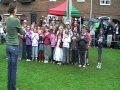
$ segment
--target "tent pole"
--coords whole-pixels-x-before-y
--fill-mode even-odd
[[[67,20],[69,20],[69,0],[67,0],[67,15],[66,13],[67,17]]]
[[[71,25],[71,15],[72,4],[72,0],[67,0],[67,21],[69,21]]]
[[[71,25],[71,13],[72,9],[71,11],[72,7],[72,0],[69,0],[69,21]]]
[[[91,0],[90,3],[91,4],[90,7],[90,20],[92,18],[93,8],[93,0]]]

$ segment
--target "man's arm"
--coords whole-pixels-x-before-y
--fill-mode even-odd
[[[22,27],[20,23],[20,20],[18,19],[16,19],[16,27],[18,31],[18,34],[19,32],[22,36],[24,33],[24,29],[23,31]]]

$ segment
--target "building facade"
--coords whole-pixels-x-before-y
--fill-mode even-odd
[[[107,16],[111,18],[118,18],[116,19],[120,18],[120,0],[77,0],[72,0],[74,5],[75,7],[76,5],[76,8],[80,10],[81,17],[82,16],[83,16],[87,18],[91,17],[90,16],[91,5],[91,1],[92,1],[92,14],[91,18],[92,17]],[[18,13],[24,14],[28,20],[34,19],[39,20],[39,19],[41,16],[45,16],[49,13],[47,13],[48,9],[55,7],[60,4],[66,1],[67,0],[28,0],[31,2],[27,3],[21,3],[21,1],[28,1],[26,0],[19,0],[18,5]],[[3,2],[0,5],[0,14],[4,14],[8,12],[7,11],[8,5],[4,4],[3,3]],[[1,1],[5,1],[4,0],[0,0]],[[5,0],[6,1],[8,0]]]

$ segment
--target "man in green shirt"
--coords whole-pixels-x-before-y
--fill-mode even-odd
[[[6,26],[7,28],[6,33],[7,31],[6,46],[6,50],[8,61],[8,90],[16,90],[16,75],[17,69],[18,53],[19,49],[18,47],[19,43],[18,36],[19,32],[21,35],[23,31],[21,26],[20,23],[19,18],[18,20],[15,16],[17,11],[16,2],[12,2],[12,4],[11,2],[8,9],[8,13],[11,15],[7,18],[6,22]]]
[[[7,30],[7,34],[6,43],[10,45],[19,45],[18,33],[22,34],[23,32],[22,28],[21,27],[19,19],[16,18],[12,16],[11,16],[7,18],[6,22]]]

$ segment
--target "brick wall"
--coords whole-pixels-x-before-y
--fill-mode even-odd
[[[24,5],[20,3],[18,3],[18,13],[23,13],[28,17],[26,18],[30,19],[30,14],[32,11],[36,11],[38,17],[36,18],[39,19],[39,17],[44,16],[48,15],[47,14],[48,9],[52,8],[64,2],[66,0],[59,0],[56,2],[49,2],[49,0],[36,0],[36,1],[31,3],[31,4]],[[120,18],[120,7],[119,3],[120,5],[120,0],[112,0],[112,4],[109,6],[100,6],[100,0],[93,0],[93,17],[97,17],[102,15],[103,16],[110,16],[112,18]],[[78,0],[73,0],[73,4],[77,7],[78,10],[79,8],[81,15],[89,18],[90,6],[90,0],[85,0],[85,2],[81,3],[75,2]],[[7,11],[8,5],[4,5],[0,4],[0,13],[7,13]]]

